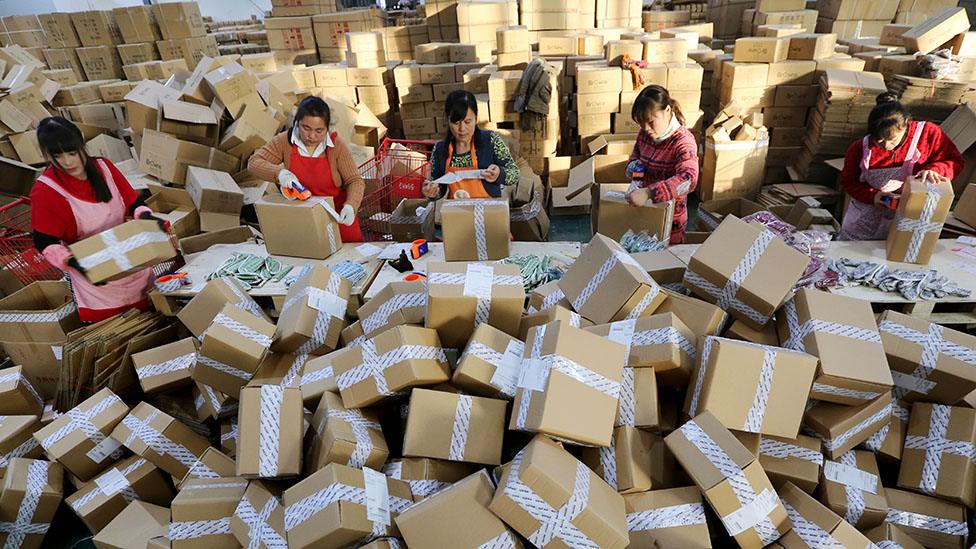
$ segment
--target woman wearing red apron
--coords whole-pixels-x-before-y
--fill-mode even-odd
[[[163,221],[153,217],[150,209],[146,207],[120,171],[108,159],[88,157],[82,132],[72,123],[61,117],[50,117],[41,121],[37,130],[38,143],[50,165],[36,181],[31,191],[31,223],[35,246],[51,264],[67,272],[81,321],[96,322],[133,308],[148,310],[147,292],[153,281],[152,268],[146,268],[122,278],[96,285],[88,281],[83,270],[66,246],[121,224],[129,218],[155,219],[164,227]]]
[[[248,170],[254,176],[266,181],[277,181],[281,187],[283,194],[289,189],[299,191],[304,188],[315,196],[332,197],[339,216],[338,220],[341,237],[344,242],[362,242],[362,235],[356,215],[363,197],[365,186],[348,146],[343,143],[335,132],[329,132],[331,114],[328,105],[320,97],[310,96],[302,100],[298,107],[291,130],[280,133],[251,156],[248,163]]]
[[[472,93],[464,90],[455,90],[448,95],[445,102],[445,113],[449,129],[444,139],[436,143],[431,155],[430,181],[424,185],[423,192],[430,200],[446,196],[450,198],[501,198],[502,187],[517,184],[519,177],[519,170],[507,146],[497,133],[477,128],[477,101]],[[480,172],[477,177],[466,177],[448,185],[440,185],[432,182],[449,173],[466,173]]]
[[[897,96],[889,92],[880,95],[868,121],[868,135],[848,148],[839,182],[851,198],[838,240],[881,240],[886,238],[895,212],[893,206],[904,182],[912,175],[936,181],[953,178],[963,169],[964,161],[957,148],[937,124],[911,120],[908,111],[898,100]]]

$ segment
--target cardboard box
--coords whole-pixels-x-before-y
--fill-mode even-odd
[[[220,313],[226,304],[232,304],[269,323],[271,321],[257,304],[245,291],[235,279],[225,277],[207,282],[203,289],[193,297],[190,301],[179,313],[177,317],[195,337],[201,337],[212,323],[215,316]]]
[[[192,466],[197,462],[210,445],[208,441],[178,420],[161,411],[145,402],[141,402],[113,429],[111,437],[137,455],[145,459],[169,474],[179,478],[184,477]]]
[[[200,232],[200,217],[190,196],[185,189],[166,187],[156,184],[148,185],[150,196],[146,201],[146,205],[152,209],[155,216],[168,221],[170,230],[176,238],[183,238],[195,235]]]
[[[176,253],[169,235],[161,231],[155,221],[133,220],[73,244],[68,247],[85,271],[86,278],[93,283],[115,280],[175,257]]]
[[[262,385],[257,387],[245,387],[240,393],[239,430],[239,447],[236,458],[238,475],[247,478],[273,478],[294,476],[300,474],[302,469],[303,407],[301,392],[297,387],[284,387],[276,385]]]
[[[635,233],[646,232],[657,237],[661,241],[667,241],[670,237],[673,216],[674,202],[654,203],[648,202],[644,205],[636,208],[630,205],[625,196],[629,184],[605,184],[591,186],[593,206],[591,210],[591,222],[594,232],[618,241],[628,231]]]
[[[159,29],[151,6],[137,6],[114,8],[112,14],[119,28],[120,33],[124,41],[128,44],[146,43],[160,40],[162,36]]]
[[[917,542],[900,527],[888,522],[864,532],[865,536],[877,545],[882,546],[885,542],[890,541],[896,543],[901,547],[905,549],[925,549],[922,545]]]
[[[818,438],[798,434],[796,438],[789,438],[764,435],[760,441],[758,459],[775,487],[779,487],[787,483],[791,483],[807,493],[812,493],[820,483],[820,472],[823,465],[824,459],[820,449],[821,444]]]
[[[806,256],[790,248],[765,229],[745,223],[733,216],[728,216],[691,258],[685,274],[684,284],[696,295],[725,309],[734,317],[755,328],[759,328],[767,322],[772,314],[786,298],[804,270],[808,260]],[[738,290],[730,301],[722,296],[722,287],[728,285],[733,271],[749,273],[738,285]],[[744,260],[747,251],[754,247],[762,250],[752,265],[752,261]]]
[[[380,469],[389,457],[389,451],[376,412],[371,410],[348,409],[343,406],[341,399],[336,393],[326,391],[319,402],[312,420],[312,427],[306,435],[305,472],[317,471],[330,463],[339,463],[355,468],[368,467],[374,469]]]
[[[435,262],[428,265],[427,287],[428,291],[426,321],[424,326],[437,330],[439,338],[445,346],[455,348],[463,347],[479,324],[487,323],[511,335],[516,335],[525,297],[521,274],[517,266],[502,265],[490,266],[471,264],[456,264]]]
[[[667,385],[685,385],[691,376],[697,354],[694,334],[674,313],[663,313],[639,318],[618,321],[586,328],[587,332],[593,333],[624,345],[628,351],[627,365],[636,368],[653,368],[658,376],[658,380]]]
[[[506,401],[423,389],[414,389],[411,394],[404,438],[403,454],[408,457],[423,457],[492,465],[501,464],[501,445],[505,427]]]
[[[159,60],[159,55],[154,42],[142,43],[120,45],[116,47],[120,57],[123,66]]]
[[[726,428],[792,438],[798,433],[809,391],[817,366],[816,357],[783,349],[709,336],[704,338],[701,352],[702,360],[695,369],[685,408],[689,416],[694,417],[704,410],[710,411]]]
[[[153,11],[163,38],[168,40],[200,36],[206,34],[206,28],[197,3],[193,2],[165,3],[153,6]]]
[[[712,547],[705,518],[705,512],[700,493],[695,487],[684,487],[667,489],[624,495],[631,547],[649,547],[653,546],[666,547],[706,548]],[[676,512],[675,521],[657,519],[660,514],[671,518]]]
[[[158,111],[160,103],[169,100],[177,100],[180,96],[180,91],[160,84],[150,80],[145,80],[138,83],[125,97],[129,125],[134,134],[142,134],[145,129],[155,130],[159,117]]]
[[[87,47],[105,45],[110,46],[123,43],[122,36],[111,11],[105,10],[101,11],[88,11],[76,12],[72,14],[72,22],[82,46]]]
[[[976,478],[976,462],[967,459],[976,445],[976,411],[970,408],[916,402],[912,407],[898,479],[899,487],[918,491],[972,507],[976,504],[976,484],[972,479]]]
[[[664,439],[669,450],[692,478],[723,522],[726,530],[743,547],[760,547],[771,543],[789,530],[790,524],[786,511],[756,457],[731,434],[711,413],[706,411],[683,425]],[[731,463],[719,470],[714,463],[721,458],[720,463]],[[722,457],[711,458],[706,452],[720,453]]]
[[[165,391],[185,386],[189,386],[191,382],[191,372],[197,361],[197,349],[193,338],[188,337],[178,341],[132,355],[133,366],[143,391],[148,394]]]
[[[584,536],[600,547],[615,548],[627,547],[629,541],[626,529],[623,497],[616,493],[594,473],[551,440],[541,435],[535,437],[515,458],[504,471],[490,506],[491,511],[523,536],[533,539],[536,531],[545,526],[526,512],[516,494],[528,491],[554,509],[548,520],[559,520],[556,515],[570,501],[586,501],[587,505],[579,507],[570,512],[577,518],[571,524]],[[573,482],[580,475],[588,476],[588,482]],[[586,493],[578,493],[582,486],[587,488]]]
[[[18,457],[37,459],[43,457],[43,450],[32,434],[43,426],[38,416],[10,416],[0,424],[0,455],[6,460],[0,468],[0,473],[5,473],[11,459]]]
[[[243,204],[244,194],[229,173],[195,166],[187,166],[186,171],[186,189],[200,215],[201,229],[205,232],[213,231],[238,226],[240,222],[240,214]]]
[[[837,35],[832,33],[826,33],[822,34],[807,34],[791,35],[789,41],[789,48],[788,59],[814,60],[829,57],[834,54],[834,48],[836,43]]]
[[[891,261],[903,262],[926,265],[930,260],[954,198],[951,182],[928,183],[913,177],[906,181],[898,207],[896,221],[891,224],[886,245],[886,258]]]
[[[644,492],[650,489],[671,486],[676,473],[673,459],[666,449],[662,437],[633,427],[616,427],[609,448],[583,448],[581,459],[613,488],[622,494]]]
[[[269,253],[279,255],[325,259],[340,250],[342,243],[336,221],[320,204],[325,204],[334,209],[332,197],[320,197],[302,202],[291,201],[280,195],[269,195],[261,198],[255,205],[258,217]]]
[[[476,327],[458,361],[458,365],[453,375],[452,384],[474,395],[503,397],[509,399],[514,397],[520,367],[524,350],[524,343],[487,323],[482,323]]]
[[[969,20],[965,10],[957,7],[950,7],[938,12],[924,22],[915,26],[901,35],[901,42],[909,53],[929,53],[948,41],[958,34],[969,30]]]
[[[411,488],[415,501],[419,502],[437,492],[449,487],[454,483],[469,475],[478,468],[473,465],[464,463],[424,458],[402,458],[388,462],[383,468],[383,472],[391,478],[401,480],[407,483]]]
[[[11,532],[0,533],[0,541],[17,547],[41,547],[47,531],[43,526],[50,525],[63,498],[64,471],[60,465],[46,461],[20,458],[12,458],[4,476],[0,498],[0,520],[11,525]]]
[[[510,219],[508,201],[492,200],[446,200],[441,207],[441,219],[446,261],[480,261],[502,259],[509,256],[509,227]]]
[[[46,37],[49,47],[58,48],[76,48],[82,45],[72,23],[72,14],[64,12],[38,14],[38,19]]]
[[[157,538],[165,539],[168,531],[170,516],[170,510],[166,507],[135,500],[128,504],[115,518],[93,537],[92,542],[100,549],[134,549],[143,547],[150,543],[152,539]]]
[[[661,426],[661,412],[659,403],[657,377],[654,368],[635,368],[627,366],[622,373],[621,390],[614,427],[637,427],[643,429],[658,430]]]
[[[850,406],[828,402],[819,402],[805,412],[803,423],[823,439],[824,454],[830,459],[834,459],[868,439],[891,421],[893,407],[890,393],[885,393],[877,398],[864,404]]]
[[[6,415],[30,415],[41,416],[44,406],[44,401],[41,395],[35,387],[36,382],[24,366],[14,366],[0,370],[0,397],[3,401],[0,405],[0,414]]]
[[[216,171],[235,172],[239,164],[238,158],[210,147],[178,139],[147,128],[143,133],[140,151],[140,170],[151,176],[180,185],[188,184],[188,167],[198,167]],[[201,215],[202,224],[208,224],[202,220],[206,216]],[[232,225],[236,227],[240,224],[236,222]],[[226,224],[220,227],[227,228]]]
[[[264,358],[275,334],[275,327],[266,321],[229,303],[214,317],[213,322],[204,333],[197,364],[193,372],[193,379],[231,396],[236,396],[244,385],[253,375]]]
[[[368,339],[359,347],[346,347],[333,358],[333,366],[337,384],[344,404],[347,408],[361,408],[386,399],[395,392],[411,387],[437,384],[448,380],[450,376],[445,355],[435,330],[410,326],[397,326]],[[378,357],[397,352],[396,362],[377,363]],[[363,351],[367,349],[375,349],[375,355]]]
[[[232,62],[213,69],[203,75],[203,79],[213,94],[226,108],[232,117],[236,118],[245,107],[263,108],[264,103],[257,92],[257,82],[253,75],[238,63]]]
[[[889,506],[889,517],[886,522],[901,528],[915,541],[925,547],[943,549],[960,549],[964,547],[967,532],[965,507],[933,497],[890,488],[885,490]]]
[[[61,281],[36,281],[0,300],[0,327],[3,342],[62,342],[67,338],[67,334],[81,326],[68,284]]]
[[[844,517],[847,522],[861,530],[881,524],[889,510],[876,459],[873,453],[860,450],[850,450],[838,456],[835,461],[828,460],[823,464],[820,493],[820,501],[834,512]]]
[[[653,313],[664,299],[659,287],[631,256],[615,241],[597,233],[584,249],[582,254],[559,282],[559,287],[582,316],[595,323],[604,323],[614,320],[646,316]]]
[[[811,398],[848,405],[860,404],[876,398],[891,388],[891,376],[870,303],[853,298],[801,288],[785,305],[777,323],[780,340],[784,347],[811,354],[819,358],[820,364],[811,393]]]
[[[708,201],[719,198],[751,197],[759,192],[762,185],[768,150],[768,132],[757,129],[754,137],[750,138],[733,140],[718,132],[706,137],[705,150],[700,181],[700,190],[704,200]],[[755,103],[755,107],[770,106],[775,93],[775,87],[759,93],[770,96],[769,105],[765,100]],[[752,127],[747,125],[743,129]]]
[[[104,80],[123,77],[122,63],[114,46],[108,45],[102,45],[100,46],[84,47],[76,49],[79,61],[87,79],[91,81]]]
[[[508,428],[540,432],[583,443],[607,446],[610,442],[623,368],[626,361],[626,350],[624,346],[578,329],[564,322],[554,322],[531,330],[523,359],[523,366],[513,406],[518,412],[513,414]],[[595,379],[605,378],[606,382],[598,386],[592,386],[567,373],[566,364],[574,364],[593,373]]]
[[[281,546],[287,546],[284,524],[284,508],[281,501],[281,490],[276,486],[257,481],[249,483],[230,521],[230,531],[242,546],[269,544]]]
[[[285,528],[289,547],[342,547],[379,533],[383,535],[397,535],[398,531],[393,520],[413,504],[410,488],[405,482],[389,478],[370,469],[356,469],[333,463],[307,477],[284,492],[285,516]],[[342,486],[350,495],[329,501],[324,507],[316,502],[317,496],[331,487],[333,491]],[[373,505],[374,497],[366,498],[367,489],[387,505]]]
[[[787,483],[778,490],[794,528],[777,542],[784,547],[806,547],[823,543],[846,547],[872,546],[871,542],[850,524],[825,507],[793,484]]]
[[[425,199],[402,199],[392,213],[389,221],[391,233],[395,242],[412,242],[418,239],[432,240],[434,233],[434,213],[432,208],[425,208],[428,203]]]
[[[323,264],[314,265],[309,272],[292,284],[286,296],[277,324],[274,351],[299,355],[322,355],[337,348],[340,333],[346,326],[345,318],[351,289],[350,281],[332,271]]]
[[[213,447],[209,447],[203,453],[177,485],[177,489],[182,489],[190,480],[198,478],[229,478],[234,476],[235,472],[235,463],[234,459],[226,455],[219,450]]]
[[[75,416],[64,414],[34,433],[34,437],[49,458],[57,461],[76,477],[83,481],[90,480],[108,464],[121,457],[120,444],[107,436],[126,415],[130,409],[113,392],[106,388],[101,390],[74,408]],[[87,428],[92,429],[93,435],[89,436],[82,427],[82,421]]]
[[[215,479],[193,479],[178,493],[171,506],[171,522],[168,532],[168,536],[172,549],[200,547],[230,547],[239,544],[230,529],[229,523],[249,483],[239,477]]]
[[[790,45],[790,39],[774,37],[745,37],[736,40],[733,61],[739,62],[775,63],[787,59]]]
[[[360,320],[362,336],[372,337],[388,329],[399,325],[412,324],[423,324],[425,317],[427,302],[427,294],[425,284],[401,281],[394,281],[382,289],[359,309],[357,314]]]
[[[195,380],[191,392],[198,418],[202,421],[209,419],[218,419],[230,416],[236,416],[238,405],[236,398],[215,390],[210,386]]]
[[[140,501],[155,505],[169,505],[174,496],[174,492],[160,469],[141,457],[131,456],[106,469],[92,480],[81,485],[75,492],[64,500],[92,532],[98,532],[104,529],[121,513],[125,510],[133,496]]]

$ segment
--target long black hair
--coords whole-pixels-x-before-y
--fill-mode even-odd
[[[670,106],[679,123],[685,124],[685,120],[679,104],[675,99],[673,99],[667,89],[658,85],[649,85],[641,90],[635,100],[631,111],[632,118],[639,126],[643,127],[644,123],[655,113]]]
[[[467,115],[469,109],[475,114],[476,120],[478,112],[477,100],[472,92],[466,90],[460,89],[449,93],[445,99],[444,112],[449,123],[456,123],[462,121]],[[445,142],[454,144],[454,138],[449,126],[446,131]],[[475,134],[479,131],[476,126]]]
[[[894,134],[894,130],[906,130],[910,118],[910,114],[906,107],[901,103],[897,94],[892,92],[886,92],[877,96],[876,105],[869,114],[868,123],[868,133],[874,140],[879,141],[889,138]]]
[[[318,117],[324,119],[327,130],[330,126],[331,122],[331,111],[329,105],[321,98],[317,96],[308,96],[301,101],[298,106],[294,117],[292,127],[289,131],[289,141],[292,134],[297,127],[301,120],[307,116]]]
[[[46,117],[40,122],[36,131],[38,142],[42,152],[45,156],[57,170],[65,172],[54,158],[55,155],[67,153],[78,153],[84,164],[87,177],[94,190],[95,197],[98,202],[109,202],[111,198],[111,192],[101,172],[96,164],[96,158],[89,156],[86,151],[84,137],[80,129],[70,121],[60,116]]]

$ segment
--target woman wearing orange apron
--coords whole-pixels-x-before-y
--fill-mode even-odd
[[[473,94],[464,90],[455,90],[448,95],[445,102],[445,114],[448,124],[448,131],[444,139],[436,143],[431,155],[430,181],[424,185],[423,192],[429,199],[448,198],[497,198],[502,196],[502,187],[518,184],[519,170],[507,146],[497,133],[477,128],[477,102]],[[445,186],[433,182],[449,173],[466,174],[464,178]]]
[[[340,234],[344,242],[361,242],[363,238],[356,215],[363,197],[365,186],[348,146],[335,133],[329,131],[331,114],[328,105],[320,97],[310,96],[302,100],[298,107],[291,130],[280,133],[251,156],[248,163],[248,170],[254,176],[266,181],[278,181],[283,193],[299,193],[306,189],[313,196],[332,197],[338,214]]]
[[[67,273],[81,321],[96,322],[133,308],[145,310],[149,307],[147,292],[153,281],[152,267],[146,268],[121,278],[96,285],[88,281],[84,270],[66,246],[122,224],[130,218],[155,219],[165,231],[164,222],[154,217],[120,171],[108,159],[88,157],[82,132],[72,123],[61,117],[49,117],[41,121],[37,130],[38,142],[50,165],[36,181],[31,191],[31,224],[35,246],[49,262]]]

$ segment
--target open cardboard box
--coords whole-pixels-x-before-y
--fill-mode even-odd
[[[151,208],[156,216],[169,222],[172,233],[178,238],[193,236],[200,232],[200,216],[188,192],[184,189],[168,187],[155,183],[149,183],[148,188],[151,196],[146,199],[146,205]]]

